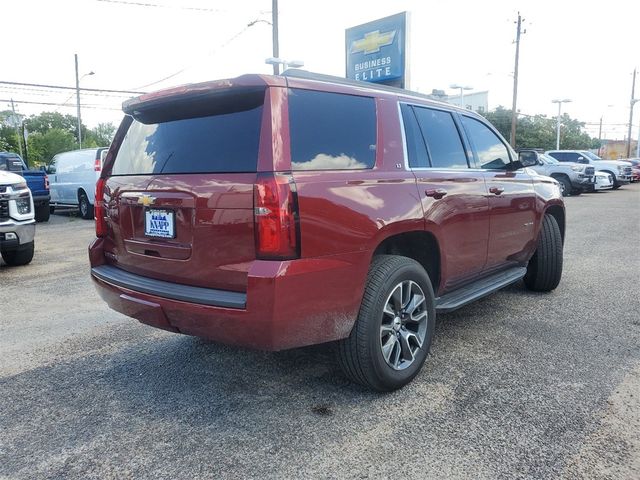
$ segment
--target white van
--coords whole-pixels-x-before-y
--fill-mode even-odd
[[[51,195],[50,205],[51,213],[58,207],[65,206],[77,206],[82,218],[93,219],[93,211],[96,182],[100,175],[104,158],[109,148],[104,147],[59,153],[53,157],[52,166],[48,169]]]

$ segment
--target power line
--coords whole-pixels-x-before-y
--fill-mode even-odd
[[[75,105],[67,105],[58,103],[50,102],[41,102],[16,100],[15,99],[13,101],[18,104],[25,104],[44,105],[64,107],[75,108]],[[87,108],[103,110],[121,111],[121,109],[116,108],[112,108],[94,104],[81,104],[81,108]],[[0,102],[11,102],[11,99],[0,99]]]
[[[0,84],[21,86],[32,87],[37,87],[54,89],[71,90],[76,90],[76,87],[63,86],[42,84],[26,83],[20,82],[0,81]],[[108,89],[83,88],[79,88],[80,91],[95,92],[102,92],[121,93],[134,94],[138,95],[143,94],[148,92],[138,91]]]
[[[251,27],[260,22],[264,22],[268,23],[270,22],[263,20],[257,19],[248,23],[244,28],[224,42],[212,51],[207,54],[208,57],[213,55],[220,49],[225,47],[237,38],[243,34]],[[164,81],[172,78],[182,73],[193,66],[193,64],[191,64],[174,73],[171,74],[161,79],[148,84],[143,85],[135,88],[139,89],[146,88],[155,85]]]
[[[49,96],[64,93],[53,89],[41,88],[35,88],[14,86],[0,85],[0,89],[16,92],[24,93],[28,95],[38,95],[36,96],[47,95]],[[122,93],[122,94],[113,93],[91,92],[83,92],[83,94],[102,98],[116,98],[121,99],[130,97],[131,94]]]
[[[116,0],[97,0],[98,2],[119,4],[131,6],[151,7],[156,8],[170,8],[203,12],[221,13],[226,12],[229,10],[214,9],[198,7],[180,6],[160,4],[137,2],[132,1]]]

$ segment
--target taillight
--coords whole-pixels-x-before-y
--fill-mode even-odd
[[[299,219],[296,187],[293,177],[289,174],[270,173],[266,174],[259,174],[254,189],[254,215],[257,258],[266,259],[289,259],[298,258],[300,254],[299,235]]]
[[[101,171],[101,160],[100,158],[96,158],[94,162],[94,171],[99,172]]]
[[[45,189],[48,190],[50,189],[50,185],[48,177],[49,176],[45,174],[44,177],[44,181]]]
[[[94,211],[96,234],[97,237],[103,237],[107,235],[106,213],[104,199],[104,192],[106,181],[106,179],[101,177],[98,180],[96,184]]]

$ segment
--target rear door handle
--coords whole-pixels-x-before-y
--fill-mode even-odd
[[[495,194],[495,195],[499,195],[503,193],[504,192],[504,188],[500,187],[490,187],[489,192]]]
[[[429,197],[433,197],[435,199],[440,199],[446,195],[447,194],[447,190],[440,188],[436,189],[429,189],[425,191],[425,195]]]

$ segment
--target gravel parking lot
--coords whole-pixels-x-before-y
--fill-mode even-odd
[[[270,354],[243,350],[152,329],[108,309],[95,292],[89,278],[86,248],[93,235],[93,223],[68,214],[53,215],[49,223],[37,225],[35,261],[27,267],[0,267],[0,478],[457,478],[640,478],[640,183],[619,190],[568,198],[564,277],[558,289],[550,294],[534,294],[518,284],[458,311],[439,317],[431,356],[420,375],[406,389],[390,394],[373,394],[349,383],[339,374],[327,345]]]

